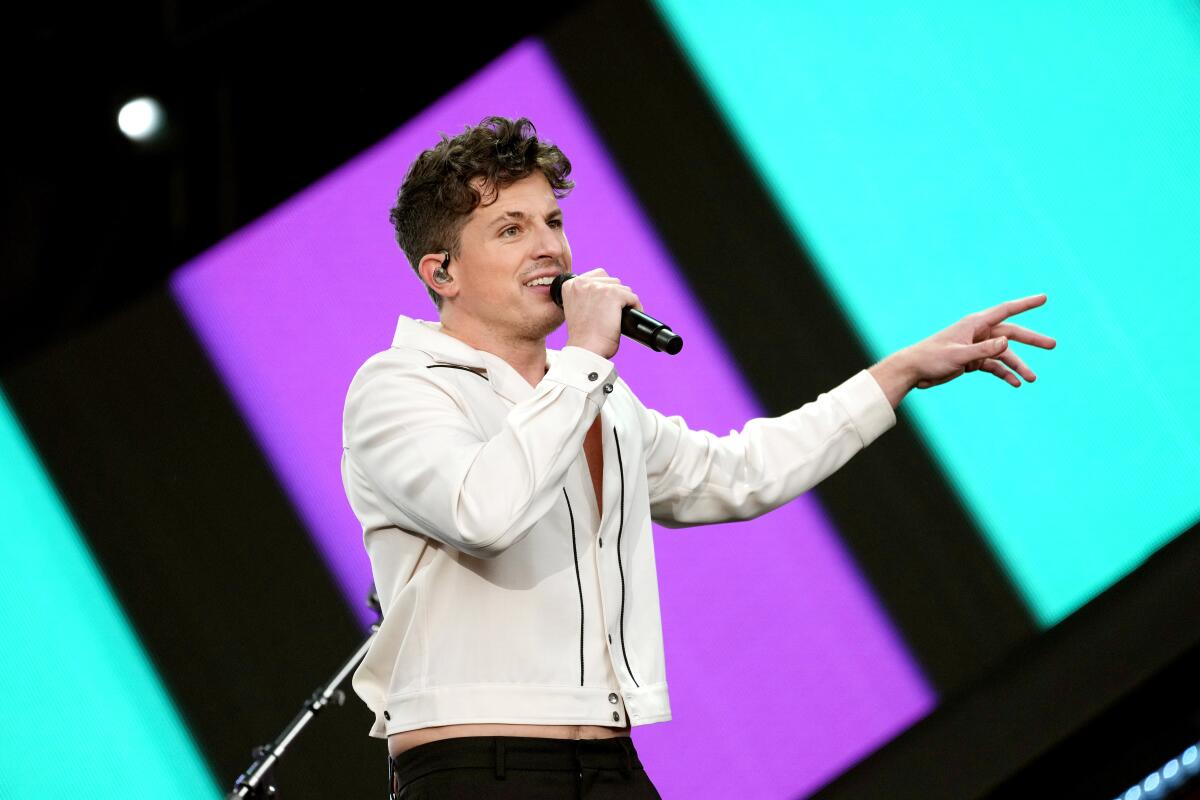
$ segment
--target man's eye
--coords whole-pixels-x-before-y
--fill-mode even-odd
[[[518,231],[518,226],[509,226],[501,231],[501,236],[508,236]]]
[[[561,228],[563,225],[563,221],[560,219],[554,219],[550,220],[548,224],[552,227],[557,228]]]

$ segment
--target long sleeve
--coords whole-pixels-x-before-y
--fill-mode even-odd
[[[473,417],[439,381],[436,370],[383,364],[362,369],[351,385],[345,408],[343,475],[348,490],[360,484],[373,493],[372,504],[382,510],[392,525],[423,534],[476,557],[493,558],[517,542],[560,500],[563,477],[581,449],[585,435],[608,396],[603,387],[618,380],[613,362],[582,348],[566,347],[530,395],[513,405],[496,434],[485,439]]]
[[[652,518],[666,527],[678,527],[754,518],[786,503],[815,486],[896,423],[894,410],[876,381],[864,370],[815,400],[779,417],[751,419],[742,429],[723,436],[689,429],[680,416],[667,417],[642,405],[642,424]]]

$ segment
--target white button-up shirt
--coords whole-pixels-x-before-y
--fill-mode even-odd
[[[351,382],[344,410],[342,476],[348,499],[361,525],[385,619],[353,680],[354,689],[376,715],[372,736],[447,724],[488,723],[636,726],[670,719],[651,520],[670,528],[753,518],[804,493],[896,423],[893,408],[865,369],[809,404],[779,417],[755,419],[725,437],[689,429],[682,418],[647,409],[617,375],[613,362],[578,346],[547,351],[548,371],[535,388],[502,359],[440,332],[440,325],[400,316],[392,347],[369,358]],[[598,508],[583,450],[584,437],[600,416],[603,460],[602,502]]]

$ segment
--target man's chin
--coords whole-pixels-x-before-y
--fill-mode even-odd
[[[557,315],[546,318],[543,323],[538,328],[540,338],[544,338],[549,336],[563,326],[565,322],[565,315],[562,314],[561,309],[558,309]]]

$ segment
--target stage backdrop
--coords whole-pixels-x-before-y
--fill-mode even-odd
[[[1200,379],[1190,367],[1200,340],[1188,302],[1197,294],[1200,102],[1200,12],[1189,2],[1073,3],[994,10],[948,4],[852,3],[817,11],[785,3],[723,4],[661,0],[656,7],[748,161],[866,351],[879,358],[968,313],[1004,299],[1045,291],[1051,302],[1020,320],[1060,340],[1053,354],[1021,348],[1040,380],[1017,391],[982,373],[908,398],[902,409],[1041,628],[1053,627],[1200,519]],[[572,157],[578,188],[562,204],[578,271],[601,265],[635,285],[646,306],[683,332],[688,347],[674,359],[626,343],[615,360],[645,403],[717,433],[739,427],[762,408],[689,286],[690,265],[674,260],[597,130],[540,41],[528,39],[357,158],[177,270],[169,290],[210,363],[301,524],[287,544],[314,551],[361,628],[370,620],[361,603],[370,579],[360,533],[339,485],[340,423],[345,388],[362,360],[389,344],[397,313],[436,319],[436,312],[396,245],[386,216],[407,164],[420,150],[490,114],[525,115]],[[89,796],[217,797],[264,728],[249,731],[218,719],[239,709],[201,709],[204,680],[224,692],[237,677],[184,676],[185,667],[142,646],[170,635],[131,624],[134,574],[187,565],[223,595],[242,591],[213,561],[189,560],[189,551],[118,550],[74,515],[106,515],[122,541],[170,537],[169,525],[146,531],[125,504],[151,504],[96,462],[73,463],[89,431],[103,427],[106,409],[53,355],[8,377],[26,403],[0,395],[0,551],[10,569],[0,593],[0,624],[6,632],[0,678],[15,691],[15,713],[0,714],[0,797],[61,796],[62,756],[76,730],[99,746],[74,753],[71,768],[87,776]],[[818,491],[758,521],[655,532],[674,720],[633,732],[650,771],[666,797],[789,797],[810,793],[932,710],[939,698],[822,508]],[[78,418],[41,414],[32,399],[48,374]],[[234,515],[222,535],[254,543],[257,523]],[[737,264],[728,285],[769,276],[770,264]],[[285,596],[289,576],[267,573],[262,590]],[[158,458],[151,443],[134,439],[128,458]],[[118,553],[112,582],[94,556]],[[168,687],[196,686],[186,710]],[[248,685],[243,700],[266,705],[262,685]],[[205,421],[187,420],[181,436],[204,436]],[[90,498],[80,485],[125,489]],[[118,356],[133,363],[147,355],[132,347]],[[766,334],[790,320],[762,319]],[[341,649],[314,659],[334,665]]]

